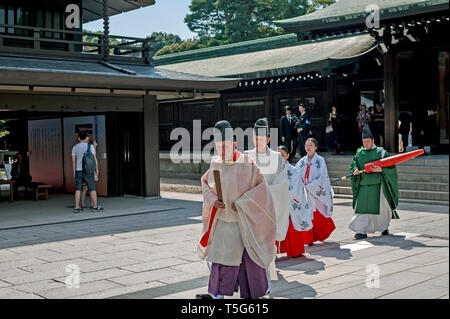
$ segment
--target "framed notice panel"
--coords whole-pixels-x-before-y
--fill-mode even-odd
[[[42,182],[47,184],[51,184],[54,189],[63,189],[63,167],[62,146],[61,119],[46,119],[44,120],[32,120],[28,121],[29,160],[30,172],[33,182]]]

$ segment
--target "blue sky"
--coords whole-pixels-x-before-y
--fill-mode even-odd
[[[163,32],[177,34],[183,39],[191,38],[197,35],[189,30],[184,22],[184,17],[189,11],[190,0],[156,0],[155,5],[110,17],[110,34],[115,35],[141,37],[145,37],[153,32]],[[101,31],[103,28],[102,20],[98,20],[83,25],[83,29],[93,31]]]

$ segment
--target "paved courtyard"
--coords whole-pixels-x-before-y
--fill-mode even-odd
[[[201,229],[201,195],[163,192],[162,199],[146,200],[135,198],[110,198],[101,200],[107,211],[101,214],[87,213],[77,216],[70,209],[71,197],[62,195],[47,202],[20,201],[12,204],[0,201],[0,298],[195,298],[195,293],[206,293],[209,271],[206,263],[197,258],[196,247]],[[449,298],[449,207],[411,204],[401,204],[398,211],[401,219],[392,222],[389,236],[381,237],[376,234],[363,241],[352,241],[353,234],[347,227],[352,216],[351,203],[345,199],[336,199],[334,217],[337,229],[327,241],[307,248],[305,256],[294,258],[279,255],[277,265],[278,280],[273,282],[271,298]],[[79,269],[79,287],[75,279]]]

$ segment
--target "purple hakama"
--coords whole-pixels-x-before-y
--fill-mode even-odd
[[[244,249],[241,266],[228,266],[215,263],[212,264],[208,288],[208,292],[213,296],[221,295],[232,296],[240,287],[240,297],[246,299],[256,299],[265,295],[267,291],[268,287],[267,277],[265,269],[257,265],[249,256],[246,250]]]

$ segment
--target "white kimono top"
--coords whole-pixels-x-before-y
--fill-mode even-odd
[[[312,213],[307,200],[306,191],[304,186],[303,181],[300,175],[300,167],[292,166],[290,163],[286,163],[286,167],[289,184],[289,193],[291,202],[290,209],[290,215],[293,226],[297,231],[307,231],[313,228],[312,220]]]
[[[290,201],[288,179],[284,161],[279,152],[276,152],[267,147],[266,153],[262,154],[257,153],[255,149],[244,152],[253,159],[263,175],[265,180],[269,186],[272,195],[275,208],[277,227],[276,241],[282,241],[285,239],[289,225]]]
[[[330,183],[326,164],[324,158],[315,153],[312,159],[309,159],[308,156],[303,157],[295,166],[300,168],[300,175],[306,191],[307,200],[313,214],[316,209],[325,217],[328,218],[332,216],[333,208],[333,201],[334,193]]]

